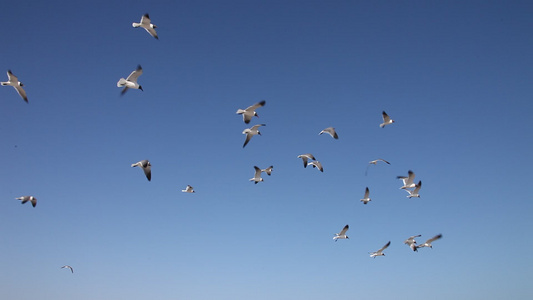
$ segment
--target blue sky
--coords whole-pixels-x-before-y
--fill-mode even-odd
[[[4,162],[0,175],[0,297],[7,299],[403,299],[425,295],[432,299],[530,299],[533,295],[529,280],[533,261],[529,256],[532,203],[528,187],[532,167],[530,121],[533,69],[532,2],[524,1],[97,1],[79,3],[66,1],[10,1],[0,11],[3,33],[0,37],[0,79],[5,82],[9,68],[25,85],[30,104],[25,104],[12,87],[0,87],[0,147]],[[122,97],[115,83],[141,64],[145,73],[138,79],[145,91],[131,90]],[[396,176],[405,175],[411,169],[422,182],[421,198],[407,199]],[[422,234],[419,243],[439,233],[444,235],[432,248],[413,252],[401,243],[411,235]],[[248,126],[235,111],[265,99],[266,104]],[[143,29],[130,26],[148,12],[161,38],[154,40]],[[324,172],[302,167],[298,154],[311,153],[324,165]],[[255,166],[274,166],[273,174],[257,185],[250,182]],[[266,124],[244,149],[242,130],[260,122]],[[129,165],[145,158],[152,162],[152,182],[148,182],[140,170]],[[332,236],[348,223],[350,240],[333,241]],[[338,129],[339,141],[317,133],[330,125]],[[36,209],[14,198],[32,194],[39,200]],[[383,109],[397,122],[383,129],[379,128]],[[368,254],[390,241],[385,257],[370,258]],[[392,162],[371,167],[365,177],[367,162],[380,157]],[[372,202],[365,206],[359,201],[368,185]],[[188,183],[196,189],[196,194],[180,193]],[[60,267],[67,264],[74,268],[74,274]]]

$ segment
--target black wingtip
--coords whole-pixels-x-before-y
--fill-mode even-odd
[[[258,103],[262,106],[263,106],[267,103],[265,102],[267,101],[263,100],[262,101]]]

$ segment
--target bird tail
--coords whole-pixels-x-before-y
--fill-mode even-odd
[[[0,83],[3,87],[4,86],[8,85],[8,82],[2,82]]]
[[[117,84],[117,87],[123,87],[126,83],[126,79],[122,78],[120,78]]]
[[[139,23],[134,23],[136,22],[132,23],[132,26],[136,28],[141,26],[141,24]]]

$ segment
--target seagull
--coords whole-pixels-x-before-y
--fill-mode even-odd
[[[431,243],[441,238],[442,238],[442,234],[439,234],[429,239],[424,243],[419,245],[418,248],[427,247],[432,248],[432,247]]]
[[[189,193],[195,193],[195,192],[192,186],[188,185],[187,186],[185,190],[182,190],[182,192]]]
[[[257,129],[261,126],[266,126],[266,124],[258,124],[256,125],[255,125],[250,128],[245,129],[242,133],[242,134],[246,134],[246,139],[243,145],[243,149],[246,146],[252,137],[253,136],[259,134],[257,135],[261,135],[260,131]]]
[[[262,170],[259,167],[255,166],[254,167],[255,171],[254,176],[253,178],[249,179],[249,181],[254,181],[255,185],[256,184],[261,181],[265,181],[261,177]]]
[[[320,162],[315,160],[316,161],[309,162],[308,164],[313,166],[314,169],[315,167],[322,172],[323,172],[323,168],[321,163]]]
[[[62,268],[66,268],[70,269],[73,274],[73,268],[71,266],[67,265],[60,267]]]
[[[369,199],[369,189],[370,188],[366,187],[365,194],[364,193],[364,198],[359,201],[362,201],[365,205],[372,200],[371,199],[370,197]]]
[[[137,167],[137,166],[142,168],[149,182],[150,180],[151,182],[151,165],[149,161],[147,160],[142,160],[138,162],[131,165],[131,167]]]
[[[23,99],[26,103],[28,103],[28,99],[25,90],[21,87],[25,86],[18,79],[11,71],[12,70],[8,70],[7,73],[8,77],[8,81],[6,82],[1,82],[0,84],[3,86],[10,85],[8,86],[13,86],[18,93]]]
[[[413,171],[409,170],[408,173],[408,177],[402,176],[397,176],[397,179],[401,179],[403,181],[403,185],[400,189],[416,188],[416,184],[413,182],[414,180],[415,175]]]
[[[370,165],[377,165],[378,162],[381,161],[390,165],[390,162],[387,161],[383,159],[379,158],[377,159],[372,161],[371,160],[367,166],[365,173],[365,177],[367,174],[367,172]]]
[[[19,197],[15,199],[23,201],[21,203],[21,204],[25,204],[26,202],[30,201],[33,207],[35,207],[37,203],[37,199],[35,197],[31,196],[21,196],[23,197]]]
[[[138,89],[143,90],[142,86],[137,83],[137,80],[140,75],[142,75],[143,71],[141,66],[139,64],[137,68],[137,69],[130,74],[126,79],[122,78],[117,82],[117,87],[123,87],[125,88],[121,91],[121,95],[124,95],[129,88]]]
[[[345,225],[343,229],[342,229],[340,233],[335,233],[335,237],[334,235],[333,240],[335,240],[335,242],[339,239],[349,239],[349,238],[346,234],[347,230],[349,229],[349,225]]]
[[[258,112],[255,112],[256,109],[265,105],[266,101],[264,100],[262,101],[257,103],[243,110],[244,109],[238,109],[236,113],[237,114],[242,114],[243,118],[243,120],[246,124],[250,123],[250,122],[253,117],[254,116],[259,117],[257,113]]]
[[[387,125],[394,123],[395,121],[391,119],[390,118],[384,110],[382,113],[383,121],[384,122],[379,125],[382,129],[383,128]]]
[[[388,247],[389,247],[389,246],[391,242],[390,241],[386,244],[382,247],[382,248],[375,252],[370,253],[370,257],[376,258],[374,257],[378,256],[384,256],[386,255],[382,252]]]
[[[308,159],[315,160],[315,157],[311,154],[307,153],[309,154],[306,154],[298,155],[298,158],[301,158],[303,160],[304,168],[306,168],[308,163]]]
[[[334,139],[338,139],[338,134],[336,132],[334,127],[329,127],[327,128],[326,128],[319,133],[319,135],[322,135],[323,133],[327,133],[333,137]]]
[[[420,235],[415,235],[410,237],[404,241],[404,244],[407,244],[413,251],[417,252],[418,250],[417,251],[418,246],[416,244],[415,238],[422,236]]]
[[[410,194],[406,197],[409,198],[415,197],[420,198],[419,191],[421,187],[421,181],[419,181],[418,184],[415,185],[415,189],[411,191],[411,190],[406,189],[404,190]]]
[[[273,166],[271,166],[265,169],[261,169],[262,172],[264,172],[269,176],[271,175],[273,168]]]
[[[144,14],[141,19],[140,23],[132,23],[132,26],[136,28],[138,27],[142,27],[143,28],[153,37],[157,39],[158,39],[158,36],[155,30],[156,27],[157,29],[157,26],[151,23],[150,19],[149,14]]]

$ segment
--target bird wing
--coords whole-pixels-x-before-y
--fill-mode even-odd
[[[254,178],[260,178],[261,176],[261,172],[262,172],[260,168],[256,166],[254,166],[255,171]]]
[[[150,27],[145,27],[145,30],[153,37],[157,39],[158,39],[158,37],[157,33],[155,29],[149,26]]]
[[[344,226],[344,227],[339,234],[340,236],[345,235],[348,229],[349,229],[349,225],[348,224]]]
[[[252,126],[252,128],[249,128],[254,131],[258,129],[258,128],[262,126],[266,126],[266,124],[259,124]]]
[[[301,158],[303,161],[304,168],[306,168],[308,163],[308,157],[305,155],[299,155],[298,158]]]
[[[435,241],[441,238],[442,238],[442,234],[439,234],[431,238],[426,241],[427,244],[430,244]]]
[[[247,124],[250,123],[251,120],[253,116],[253,114],[250,114],[246,113],[246,110],[243,114],[242,112],[243,117],[243,121]]]
[[[145,174],[145,175],[150,182],[151,180],[151,164],[147,161],[145,161],[146,163],[147,164],[143,163],[142,166],[143,170]]]
[[[8,77],[8,81],[12,83],[18,83],[19,81],[17,77],[10,71],[12,70],[8,70],[7,73]]]
[[[408,177],[406,182],[405,185],[409,185],[413,184],[415,176],[414,172],[410,170],[408,172]]]
[[[141,19],[141,22],[139,22],[143,25],[148,26],[151,24],[151,20],[150,19],[149,14],[144,14]]]
[[[244,144],[243,143],[243,148],[248,144],[253,135],[251,133],[247,132],[246,134],[246,138]]]
[[[388,123],[390,120],[390,118],[385,111],[382,111],[382,115],[384,123]]]
[[[383,159],[379,158],[378,161],[380,161],[384,162],[388,164],[389,164],[391,163]]]
[[[364,196],[364,199],[367,199],[369,196],[369,189],[367,186],[366,188]]]
[[[139,64],[136,70],[135,70],[128,76],[126,80],[129,81],[133,82],[137,82],[137,78],[141,75],[142,75],[143,71],[141,66]]]
[[[17,85],[14,86],[14,87],[18,93],[25,101],[26,102],[28,102],[28,99],[25,91],[21,86],[17,84]]]
[[[418,181],[420,182],[416,185],[414,190],[413,191],[414,194],[417,194],[421,188],[421,181]]]
[[[390,246],[391,242],[390,240],[389,242],[382,247],[382,248],[377,251],[379,253],[380,253]]]
[[[264,100],[262,101],[257,103],[253,105],[252,105],[245,109],[246,111],[250,111],[252,112],[256,110],[256,109],[265,105],[266,101]]]

